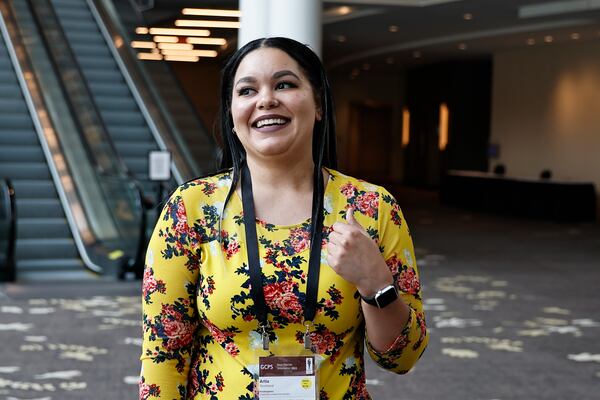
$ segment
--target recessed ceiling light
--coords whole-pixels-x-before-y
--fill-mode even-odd
[[[393,57],[387,57],[386,59],[386,63],[389,64],[394,64],[395,61]]]
[[[188,20],[183,19],[175,21],[175,26],[180,27],[197,27],[208,28],[206,27],[215,28],[231,28],[238,29],[240,26],[240,22],[236,21],[207,20]]]
[[[414,51],[412,54],[414,58],[420,58],[422,55],[423,54],[419,51]]]
[[[552,37],[554,36],[548,35],[544,37],[544,42],[549,43],[553,42],[554,38]]]
[[[536,41],[536,40],[532,38],[528,38],[526,42],[529,45],[535,45]]]
[[[337,13],[340,15],[346,15],[351,13],[352,12],[352,8],[347,6],[342,6],[337,9]]]
[[[463,19],[466,20],[471,20],[473,19],[473,15],[470,13],[466,13],[463,15]]]
[[[347,41],[347,37],[344,35],[337,35],[336,37],[336,41],[340,43],[345,43]]]
[[[467,44],[465,43],[461,43],[458,45],[458,49],[461,50],[466,50],[467,48]]]
[[[397,25],[390,25],[388,29],[390,30],[388,31],[394,33],[398,32],[399,29]]]
[[[185,8],[181,10],[183,15],[206,16],[229,17],[240,17],[242,13],[238,10],[211,9],[189,8]]]
[[[578,33],[573,33],[570,35],[571,39],[576,40],[580,39],[580,34]]]

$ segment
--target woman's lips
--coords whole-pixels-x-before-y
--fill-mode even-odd
[[[290,119],[282,116],[274,114],[264,115],[256,119],[252,124],[252,128],[260,132],[265,133],[274,132],[284,128],[290,123]]]
[[[264,133],[268,133],[275,132],[279,130],[283,129],[289,125],[290,124],[290,120],[286,120],[283,124],[279,124],[265,125],[260,127],[260,128],[256,126],[256,123],[253,127],[253,129],[259,132]]]

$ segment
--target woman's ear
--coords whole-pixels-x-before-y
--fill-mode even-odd
[[[317,107],[315,117],[316,121],[320,122],[322,119],[322,112],[321,107]]]

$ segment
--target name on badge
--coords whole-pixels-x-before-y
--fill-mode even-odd
[[[276,356],[259,358],[259,400],[279,399],[292,400],[317,400],[317,390],[315,356],[292,356],[286,357]]]

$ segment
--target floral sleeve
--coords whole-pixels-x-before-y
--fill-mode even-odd
[[[179,189],[171,197],[163,209],[148,246],[143,281],[143,343],[141,359],[142,367],[139,390],[139,399],[186,399],[187,378],[193,351],[194,338],[198,323],[195,301],[196,286],[200,256],[198,235],[188,226],[186,209]]]
[[[408,322],[394,342],[385,352],[378,352],[370,344],[367,337],[367,348],[372,359],[383,368],[399,373],[406,373],[411,369],[420,357],[427,346],[428,338],[422,304],[420,283],[411,236],[405,219],[398,204],[392,195],[383,188],[380,193],[379,212],[379,246],[388,266],[392,272],[400,292],[401,297],[411,310]]]

